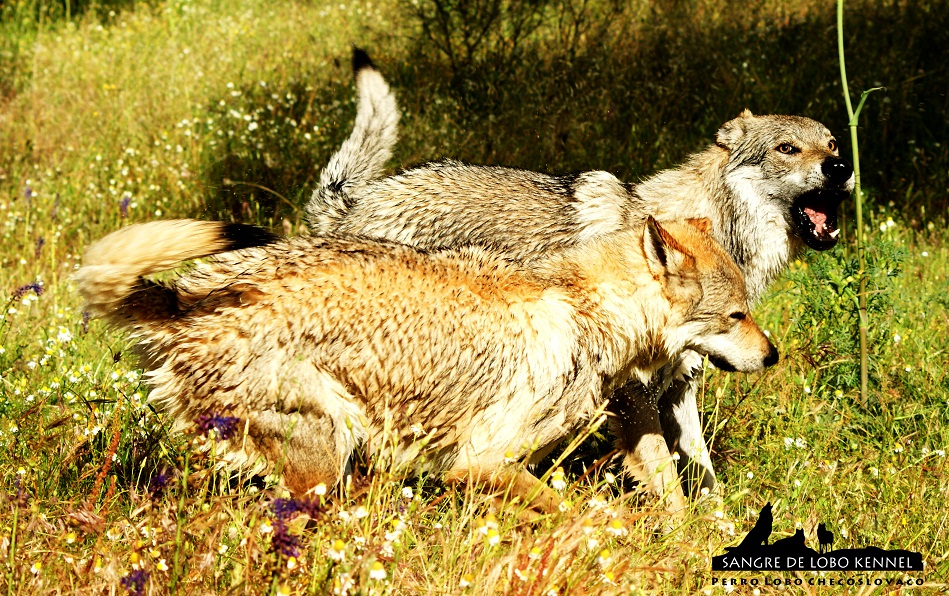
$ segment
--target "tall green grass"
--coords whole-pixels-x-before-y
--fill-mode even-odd
[[[392,81],[405,112],[398,164],[445,156],[552,170],[606,168],[630,181],[676,162],[711,140],[718,125],[741,111],[802,113],[824,121],[840,136],[846,123],[836,82],[832,9],[819,2],[764,3],[739,14],[721,2],[651,2],[629,8],[607,3],[544,3],[541,22],[511,53],[503,45],[473,57],[461,77],[426,35],[417,15],[395,2],[357,4],[201,0],[107,5],[92,9],[26,14],[35,3],[8,3],[2,8],[0,78],[0,286],[6,296],[0,322],[0,571],[7,593],[77,592],[208,593],[419,593],[690,593],[713,591],[709,559],[743,535],[766,500],[774,503],[777,536],[827,521],[841,545],[907,548],[923,552],[930,586],[946,584],[946,451],[949,447],[946,359],[949,258],[945,231],[946,130],[938,114],[946,73],[939,65],[948,11],[938,3],[854,2],[847,56],[860,88],[883,82],[888,94],[867,108],[876,124],[864,134],[872,321],[871,409],[858,407],[853,246],[803,256],[755,313],[782,350],[782,362],[759,377],[708,371],[702,402],[724,499],[701,502],[675,531],[648,503],[620,502],[615,464],[568,477],[568,511],[528,526],[483,493],[376,473],[357,477],[343,494],[327,493],[309,525],[287,513],[273,479],[231,477],[215,468],[215,441],[197,432],[174,433],[146,401],[147,389],[126,337],[84,317],[68,279],[89,242],[128,222],[178,216],[219,217],[301,231],[300,211],[320,168],[351,127],[354,110],[348,60],[351,41],[367,48]],[[487,58],[512,61],[494,72],[478,62]],[[570,471],[591,467],[593,457],[568,461]]]

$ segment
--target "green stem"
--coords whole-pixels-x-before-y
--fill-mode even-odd
[[[868,92],[863,93],[857,112],[853,110],[846,73],[843,28],[843,8],[844,0],[837,0],[837,30],[838,52],[842,89],[848,116],[848,124],[850,131],[855,182],[856,232],[859,290],[858,294],[859,304],[860,396],[861,404],[866,408],[868,401],[868,367],[867,334],[868,321],[866,303],[865,247],[863,217],[863,204],[860,177],[857,126],[857,117]]]
[[[185,453],[181,484],[181,491],[179,496],[176,519],[176,526],[175,547],[173,561],[173,570],[171,582],[169,588],[171,594],[176,593],[176,587],[179,579],[180,571],[179,559],[181,550],[182,527],[184,520],[184,504],[187,491],[187,482],[189,470],[189,456]]]
[[[13,594],[14,585],[15,585],[14,579],[16,567],[17,533],[18,527],[19,499],[19,495],[16,495],[17,500],[14,506],[12,530],[11,534],[9,552],[9,567],[8,588],[7,592],[8,596]]]

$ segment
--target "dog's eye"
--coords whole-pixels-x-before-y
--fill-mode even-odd
[[[795,153],[799,150],[789,143],[781,143],[777,148],[778,151],[783,154],[791,154]]]
[[[832,139],[828,142],[828,146],[829,150],[833,152],[837,151],[838,146],[836,140]]]
[[[745,313],[738,311],[737,311],[730,314],[730,318],[738,320],[744,320],[746,317]]]

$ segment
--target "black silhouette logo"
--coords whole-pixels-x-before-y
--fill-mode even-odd
[[[804,530],[799,528],[794,535],[768,543],[772,530],[773,520],[772,507],[769,503],[764,506],[755,525],[738,546],[725,548],[726,554],[713,557],[712,569],[716,571],[762,571],[766,570],[809,571],[923,571],[922,554],[906,550],[885,550],[873,547],[831,550],[835,535],[821,522],[816,530],[820,552],[807,546]]]
[[[824,553],[829,551],[834,539],[833,533],[826,529],[825,523],[819,523],[817,530],[817,537],[818,537],[820,553]]]
[[[728,547],[725,551],[754,551],[763,544],[767,544],[768,539],[772,532],[773,518],[771,502],[764,506],[755,525],[742,541],[737,547]]]

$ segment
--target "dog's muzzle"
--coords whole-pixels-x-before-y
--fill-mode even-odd
[[[837,244],[839,237],[838,218],[837,213],[839,206],[850,194],[846,187],[853,173],[852,167],[847,161],[837,157],[829,157],[822,162],[821,171],[825,179],[825,185],[821,188],[806,192],[798,197],[792,205],[792,216],[797,228],[798,234],[806,245],[815,250],[822,251],[832,248]]]

